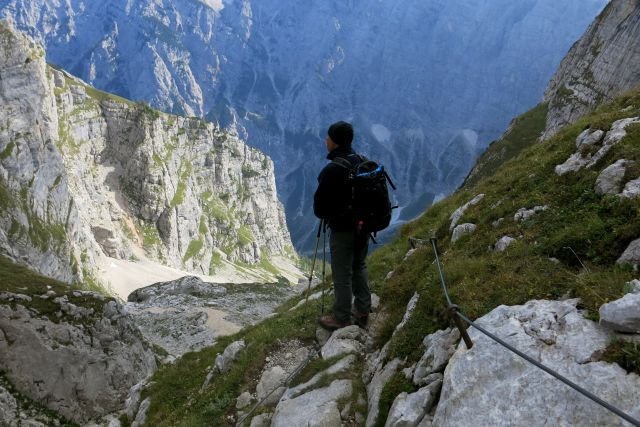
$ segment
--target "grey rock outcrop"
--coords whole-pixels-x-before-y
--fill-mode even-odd
[[[545,205],[546,206],[536,206],[530,209],[524,208],[519,209],[514,216],[514,222],[521,222],[529,219],[538,213],[548,210],[549,207]]]
[[[231,365],[236,359],[241,351],[246,347],[245,340],[240,340],[230,343],[225,349],[222,354],[217,356],[215,362],[215,367],[218,372],[223,373],[227,372]]]
[[[596,180],[594,190],[599,195],[615,195],[620,193],[626,171],[626,167],[629,163],[629,161],[624,159],[620,159],[603,170]]]
[[[439,392],[443,382],[439,380],[428,385],[411,394],[404,392],[398,395],[391,406],[385,425],[385,427],[416,427],[431,409],[436,401]]]
[[[640,178],[637,178],[626,183],[624,188],[620,195],[621,197],[628,198],[636,198],[640,197]]]
[[[321,354],[324,359],[341,356],[349,354],[360,354],[363,352],[364,348],[363,344],[366,339],[365,334],[361,328],[356,325],[352,325],[335,331],[321,349]]]
[[[187,276],[173,281],[157,283],[137,290],[130,294],[124,309],[135,318],[136,324],[147,340],[166,350],[171,358],[180,357],[185,353],[198,350],[214,344],[217,338],[235,333],[245,326],[257,323],[273,313],[275,307],[303,289],[279,283],[265,284],[223,284],[204,282],[199,277]]]
[[[313,390],[291,399],[282,399],[277,406],[273,416],[271,426],[276,427],[340,427],[342,424],[339,406],[337,402],[350,397],[353,389],[351,380],[333,380],[329,386]]]
[[[421,358],[417,363],[413,375],[413,383],[419,386],[422,386],[428,383],[427,379],[433,374],[442,372],[456,350],[455,345],[460,338],[459,330],[453,328],[449,328],[445,330],[441,330],[427,336],[423,340],[423,345],[426,349]]]
[[[472,206],[476,205],[484,198],[485,194],[479,194],[471,200],[455,210],[450,217],[451,222],[449,228],[452,232],[466,211]]]
[[[494,250],[497,252],[504,252],[509,246],[515,242],[517,240],[509,236],[503,236],[498,240],[494,246]]]
[[[618,259],[616,263],[620,264],[624,264],[639,265],[640,263],[640,239],[636,239],[630,243],[623,253]]]
[[[455,242],[464,236],[473,234],[477,226],[474,224],[468,223],[457,225],[454,229],[452,233],[451,242]]]
[[[241,263],[254,265],[254,276],[275,280],[273,268],[264,268],[257,264],[271,259],[290,258],[294,256],[282,206],[277,199],[273,163],[266,155],[245,145],[231,127],[225,131],[203,120],[166,115],[149,108],[96,90],[68,74],[46,65],[43,49],[2,20],[0,27],[0,68],[2,75],[0,117],[4,131],[0,133],[0,183],[4,202],[0,214],[0,250],[40,273],[69,282],[103,274],[99,266],[109,266],[108,258],[145,259],[204,275]]]
[[[77,423],[84,423],[91,419],[123,409],[130,388],[150,375],[156,368],[155,356],[120,305],[96,300],[90,303],[93,308],[72,313],[63,311],[63,306],[72,306],[63,298],[57,298],[55,304],[59,305],[59,317],[54,321],[18,303],[15,307],[0,304],[0,368],[20,392],[34,400],[45,404],[48,408]]]
[[[280,399],[286,390],[285,381],[287,377],[287,374],[283,368],[279,366],[276,366],[264,371],[256,387],[256,398],[259,402],[266,398],[263,404],[267,406],[275,405]]]
[[[640,4],[634,0],[612,0],[591,25],[584,35],[575,43],[561,63],[546,89],[544,99],[549,105],[545,132],[543,138],[549,138],[562,127],[573,122],[603,102],[611,100],[640,83],[640,42]]]
[[[597,150],[595,153],[583,150],[584,144],[580,143],[586,133],[596,133],[602,131],[597,131],[586,130],[577,137],[576,145],[580,148],[563,163],[555,167],[555,173],[560,176],[570,172],[576,172],[585,167],[590,168],[594,167],[607,153],[627,135],[626,129],[629,125],[640,123],[640,117],[631,117],[618,120],[612,123],[611,128],[606,134],[602,141],[599,139],[593,143]]]
[[[370,427],[376,424],[379,413],[379,406],[380,398],[383,388],[391,378],[399,369],[402,363],[399,359],[394,359],[376,371],[372,379],[367,385],[368,406],[368,410],[365,427]]]
[[[469,333],[474,342],[473,348],[469,350],[461,343],[447,366],[439,404],[432,424],[440,426],[502,425],[508,419],[510,425],[519,426],[544,425],[552,420],[555,425],[621,425],[622,421],[614,414],[610,413],[502,347],[480,333],[470,328]],[[612,337],[610,333],[596,323],[586,319],[576,309],[577,300],[559,301],[531,301],[521,306],[501,306],[476,321],[520,350],[589,390],[595,390],[600,397],[637,418],[640,414],[637,404],[640,399],[640,376],[629,374],[617,365],[596,361],[599,354],[609,343]]]
[[[599,310],[600,320],[600,324],[606,327],[616,331],[628,333],[640,333],[640,293],[628,293],[622,298],[602,305]]]

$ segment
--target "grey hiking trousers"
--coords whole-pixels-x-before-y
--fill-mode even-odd
[[[352,301],[353,296],[355,311],[362,313],[369,313],[371,308],[371,294],[368,286],[367,269],[365,261],[368,251],[368,236],[357,236],[355,232],[342,232],[330,230],[330,243],[331,265],[334,285],[335,301],[333,308],[333,313],[336,320],[342,323],[349,322],[351,317]]]

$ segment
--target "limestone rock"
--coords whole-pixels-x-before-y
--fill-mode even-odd
[[[0,175],[12,202],[10,208],[0,212],[0,250],[38,272],[67,282],[84,280],[85,273],[105,283],[113,258],[149,260],[199,274],[213,274],[224,269],[245,281],[276,281],[276,275],[257,265],[262,260],[292,258],[293,250],[282,207],[276,192],[273,162],[261,152],[244,144],[231,126],[225,130],[199,119],[171,116],[107,95],[98,95],[82,81],[64,72],[47,66],[44,49],[3,20],[0,35],[0,69],[3,74],[0,113],[5,131],[0,134],[0,150],[3,154]],[[256,265],[255,273],[233,268],[235,261]],[[282,268],[281,274],[293,278],[296,274]],[[225,254],[217,248],[227,247]]]
[[[588,164],[589,160],[582,157],[582,155],[579,151],[571,155],[565,162],[555,167],[555,173],[560,176],[570,172],[577,172]]]
[[[497,252],[504,252],[510,245],[516,241],[517,240],[509,236],[503,236],[498,240],[494,246],[494,250]]]
[[[640,293],[628,293],[622,298],[602,305],[599,310],[600,318],[600,324],[615,331],[631,333],[640,333]]]
[[[246,345],[244,340],[241,340],[233,342],[226,347],[222,354],[221,354],[216,357],[215,366],[218,372],[223,373],[227,372],[230,368],[232,364],[236,359],[241,351],[245,348]]]
[[[456,226],[458,222],[469,207],[476,205],[484,198],[484,194],[479,194],[468,202],[454,211],[450,217],[451,222],[449,228],[451,232]]]
[[[271,425],[271,421],[273,414],[269,413],[263,413],[252,418],[251,422],[250,427],[270,427]]]
[[[548,139],[562,127],[575,121],[597,106],[614,98],[640,84],[640,78],[636,71],[640,66],[640,46],[637,42],[640,38],[640,13],[634,2],[616,1],[609,3],[584,34],[572,47],[561,63],[545,90],[544,101],[550,104],[543,138]]]
[[[11,422],[16,420],[18,417],[18,408],[16,400],[11,394],[10,392],[3,387],[0,386],[0,425],[5,426],[11,425]]]
[[[93,306],[105,304],[100,313],[71,304],[61,297],[59,302],[78,308],[69,312],[67,320],[54,322],[19,304],[14,307],[0,305],[0,368],[21,393],[81,425],[93,418],[123,409],[131,388],[152,374],[156,367],[155,356],[134,325],[131,318],[123,312],[122,307],[116,304],[115,309],[111,308],[112,304],[96,300],[92,302]],[[103,317],[103,313],[110,313],[110,317]]]
[[[374,426],[378,418],[379,408],[379,402],[382,391],[384,387],[391,378],[398,370],[402,363],[399,359],[394,359],[386,364],[383,368],[376,371],[371,381],[367,386],[368,404],[368,412],[365,426],[368,427]]]
[[[311,391],[291,399],[282,399],[279,403],[274,413],[271,426],[274,427],[301,427],[305,426],[324,427],[340,427],[342,423],[338,406],[337,401],[350,397],[353,389],[352,384],[350,380],[334,380],[329,386]]]
[[[620,195],[621,197],[628,198],[636,198],[640,197],[640,178],[629,181],[626,183],[624,188]]]
[[[600,174],[596,180],[594,189],[597,195],[614,195],[620,193],[622,183],[626,170],[626,165],[629,164],[629,160],[621,159],[604,169]]]
[[[605,132],[599,129],[596,130],[586,129],[576,138],[576,148],[580,149],[585,147],[589,147],[597,144],[601,141],[603,136],[604,136]]]
[[[363,344],[366,338],[365,334],[362,329],[356,325],[352,325],[347,327],[339,329],[333,332],[326,344],[322,347],[321,352],[323,359],[327,359],[338,356],[349,354],[359,354],[363,352],[364,348]]]
[[[461,237],[472,234],[475,230],[477,225],[469,223],[464,223],[466,224],[461,224],[455,227],[452,234],[451,241],[452,243],[455,242],[461,238]]]
[[[640,239],[635,239],[637,240],[632,241],[620,257],[615,263],[622,264],[627,264],[636,265],[640,264]]]
[[[243,392],[237,399],[236,405],[236,409],[241,409],[245,408],[250,405],[250,404],[254,399],[252,395],[248,392]]]
[[[530,219],[534,215],[541,212],[548,210],[549,206],[543,205],[545,206],[536,206],[530,209],[524,208],[519,209],[514,216],[514,221],[521,222]]]
[[[282,400],[286,400],[294,398],[302,394],[311,389],[320,382],[323,378],[347,372],[354,367],[357,361],[357,357],[351,353],[327,369],[314,375],[309,381],[295,386],[286,390],[282,397]]]
[[[392,405],[386,422],[384,427],[413,427],[417,426],[434,405],[442,384],[442,380],[432,383],[427,386],[420,389],[416,392],[409,394],[404,392],[397,396]]]
[[[617,416],[607,411],[502,347],[470,327],[469,333],[474,343],[473,349],[468,349],[461,343],[447,366],[439,404],[432,424],[440,426],[479,425],[500,425],[509,419],[511,425],[521,426],[544,425],[553,420],[554,425],[620,425],[621,421]],[[520,350],[565,376],[637,418],[640,414],[640,376],[627,374],[619,365],[596,361],[600,353],[609,343],[612,337],[610,332],[582,316],[576,308],[577,300],[553,301],[536,300],[521,306],[501,306],[477,320],[479,324]]]
[[[275,405],[280,399],[284,393],[286,389],[284,382],[286,380],[287,374],[281,366],[275,366],[263,372],[259,381],[256,387],[256,399],[260,401],[265,398],[267,398],[263,404],[267,406]]]
[[[205,282],[197,277],[187,276],[176,280],[157,283],[137,290],[129,295],[125,310],[134,317],[137,325],[146,339],[165,350],[169,354],[169,358],[177,358],[188,352],[197,351],[205,347],[213,345],[219,337],[235,333],[245,326],[257,323],[273,313],[274,309],[284,301],[295,295],[298,291],[296,287],[284,284],[222,284]]]
[[[420,295],[416,290],[412,296],[407,305],[403,318],[399,324],[395,326],[394,334],[401,329],[402,329],[411,316],[417,305]]]
[[[146,398],[140,405],[136,417],[130,427],[141,427],[145,424],[147,412],[150,406],[151,402],[150,398]]]
[[[455,328],[449,328],[447,329],[438,331],[425,337],[423,341],[423,345],[426,350],[417,364],[413,376],[413,382],[417,385],[426,385],[428,376],[435,373],[442,372],[451,357],[455,352],[455,344],[460,338],[460,332]]]

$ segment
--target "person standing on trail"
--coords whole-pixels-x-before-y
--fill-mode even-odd
[[[371,294],[368,286],[366,260],[369,234],[358,230],[351,205],[352,201],[351,188],[348,179],[350,170],[333,160],[337,158],[345,159],[354,167],[363,160],[353,149],[352,144],[354,134],[352,124],[342,121],[330,125],[325,143],[328,151],[327,159],[332,162],[323,168],[318,177],[318,187],[314,195],[314,212],[317,217],[323,220],[330,230],[330,249],[335,299],[331,314],[326,314],[319,319],[319,324],[326,329],[334,330],[351,325],[351,317],[355,318],[355,323],[362,327],[366,326],[371,308]],[[354,305],[352,313],[352,295],[354,300]]]

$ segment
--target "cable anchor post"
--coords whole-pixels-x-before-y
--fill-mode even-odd
[[[449,316],[453,321],[458,329],[462,338],[466,345],[467,349],[471,349],[473,346],[473,342],[470,337],[468,333],[467,329],[458,314],[459,307],[454,304],[448,307],[447,310]]]

